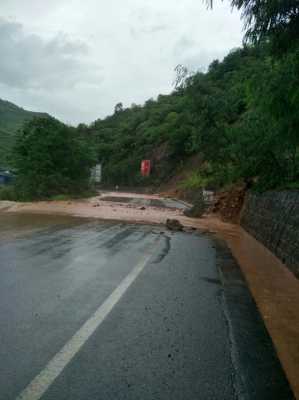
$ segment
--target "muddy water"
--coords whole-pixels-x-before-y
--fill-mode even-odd
[[[88,223],[88,219],[79,218],[66,216],[45,215],[33,214],[25,214],[3,213],[0,212],[0,242],[17,238],[42,230],[49,228],[57,227],[66,227],[77,226]]]

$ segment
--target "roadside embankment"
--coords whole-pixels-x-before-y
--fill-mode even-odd
[[[262,243],[269,249],[299,278],[299,191],[270,191],[263,194],[248,192],[246,196],[240,219],[242,226],[253,236]]]
[[[238,263],[243,273],[269,333],[271,337],[282,365],[295,395],[296,399],[299,399],[299,316],[298,312],[299,300],[299,281],[289,269],[271,252],[261,243],[241,228],[240,226],[235,225],[230,229],[222,229],[219,223],[218,235],[226,241]]]

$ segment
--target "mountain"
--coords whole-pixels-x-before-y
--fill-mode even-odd
[[[14,143],[15,139],[16,133],[23,125],[27,121],[35,117],[48,116],[48,114],[44,113],[34,112],[25,110],[10,102],[0,99],[0,167],[8,167],[8,156],[11,149]]]

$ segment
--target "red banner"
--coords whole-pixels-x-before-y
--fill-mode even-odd
[[[141,165],[141,172],[142,176],[148,176],[150,175],[151,167],[151,161],[149,160],[142,160]]]

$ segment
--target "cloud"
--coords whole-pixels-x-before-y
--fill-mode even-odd
[[[38,90],[42,89],[49,90],[72,88],[81,83],[90,84],[95,81],[99,82],[100,74],[100,68],[85,61],[88,59],[88,46],[83,42],[69,39],[65,34],[59,33],[47,40],[35,34],[27,33],[21,23],[12,22],[0,17],[0,52],[1,56],[0,71],[0,83],[13,88],[34,89]]]
[[[202,72],[206,71],[210,63],[216,59],[222,59],[227,53],[227,49],[211,49],[203,47],[201,44],[194,41],[183,35],[175,44],[173,49],[174,57],[178,62],[178,64],[181,64],[187,67],[191,72],[202,71]]]
[[[221,58],[232,48],[240,45],[242,36],[239,14],[230,10],[229,4],[221,1],[215,2],[213,10],[207,10],[205,4],[200,0],[183,0],[175,2],[171,0],[111,0],[107,2],[96,0],[53,0],[49,1],[31,0],[1,0],[0,21],[0,96],[28,109],[47,112],[68,123],[90,122],[113,112],[115,104],[121,101],[126,107],[133,103],[142,104],[149,98],[171,92],[175,65],[184,64],[191,70],[205,70],[210,62],[216,58]]]
[[[162,32],[167,30],[168,29],[167,25],[159,24],[155,24],[151,26],[144,26],[137,29],[133,27],[132,26],[130,31],[133,37],[136,38],[141,34],[153,34]]]

